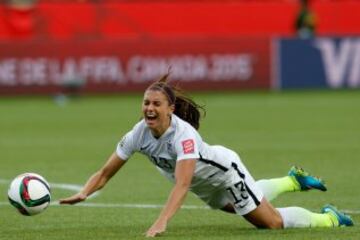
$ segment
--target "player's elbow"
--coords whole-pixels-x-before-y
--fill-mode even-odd
[[[189,189],[191,185],[191,180],[177,180],[176,182],[176,186],[183,189]]]
[[[109,178],[104,170],[100,170],[98,173],[97,190],[98,188],[98,190],[103,188],[106,184],[108,182]]]

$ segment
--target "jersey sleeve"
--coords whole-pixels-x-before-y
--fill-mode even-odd
[[[117,155],[123,160],[128,160],[132,155],[135,151],[134,130],[133,132],[133,130],[129,132],[124,136],[123,137],[117,145],[116,152]]]
[[[174,145],[177,156],[177,161],[188,159],[196,159],[200,158],[199,150],[199,146],[201,143],[197,136],[194,134],[190,134],[188,133],[181,136],[175,141],[175,145]]]

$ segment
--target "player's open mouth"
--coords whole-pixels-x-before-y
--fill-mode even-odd
[[[157,115],[153,113],[146,113],[145,116],[146,121],[149,122],[155,121],[157,119]]]

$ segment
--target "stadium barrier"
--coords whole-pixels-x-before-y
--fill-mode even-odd
[[[277,45],[279,49],[277,71],[278,75],[276,79],[276,87],[281,89],[296,88],[360,88],[360,37],[327,37],[325,38],[316,38],[307,40],[291,39],[280,39]]]
[[[180,83],[186,89],[204,90],[219,89],[270,89],[270,38],[239,38],[237,39],[195,39],[189,40],[163,39],[139,41],[130,40],[104,41],[90,41],[26,42],[14,42],[10,44],[0,43],[0,94],[52,94],[69,91],[98,92],[118,92],[142,90],[151,82],[170,71],[172,80]]]
[[[98,41],[54,41],[45,43],[41,42],[15,42],[11,44],[0,43],[0,94],[51,94],[75,92],[115,92],[142,91],[153,81],[170,70],[172,81],[180,83],[185,89],[194,90],[215,90],[317,88],[360,88],[360,37],[331,37],[315,38],[306,40],[293,38],[255,38],[203,39],[170,39]]]
[[[131,37],[135,38],[146,37],[164,37],[225,36],[229,37],[250,36],[270,36],[274,35],[285,36],[293,36],[295,32],[295,20],[299,10],[299,0],[291,1],[287,0],[277,1],[272,0],[264,1],[251,1],[247,0],[233,1],[212,0],[208,1],[190,0],[176,0],[172,1],[156,0],[151,1],[137,0],[130,1],[126,0],[66,1],[39,1],[25,8],[14,5],[6,4],[12,1],[0,1],[0,40],[24,39],[28,40],[45,39],[63,39],[116,38]],[[360,34],[359,24],[360,20],[360,1],[354,0],[331,1],[326,0],[309,1],[312,9],[316,15],[316,33],[322,35],[339,34],[343,35]]]

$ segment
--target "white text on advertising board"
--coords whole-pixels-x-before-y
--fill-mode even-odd
[[[324,65],[326,80],[330,87],[337,88],[345,86],[354,87],[360,87],[360,39],[356,38],[346,38],[341,40],[336,44],[335,40],[326,38],[321,38],[315,41],[315,47],[319,49],[321,54]]]
[[[135,55],[123,61],[121,57],[113,56],[99,56],[101,57],[85,56],[76,58],[72,57],[68,57],[64,59],[42,57],[26,58],[0,58],[0,85],[12,86],[25,85],[23,86],[36,85],[60,85],[75,81],[90,82],[94,84],[111,83],[109,84],[143,83],[150,82],[167,72],[171,68],[172,79],[183,81],[199,81],[203,80],[218,81],[247,81],[253,76],[254,68],[254,57],[250,54],[241,53],[237,54],[225,54],[193,55],[189,54],[169,56],[149,56]]]

